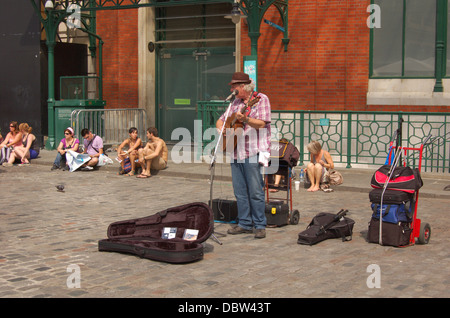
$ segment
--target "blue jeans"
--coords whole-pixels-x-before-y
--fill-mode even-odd
[[[63,156],[58,152],[57,151],[57,155],[54,162],[54,165],[59,166],[57,167],[62,167],[66,165],[66,157],[65,155]],[[64,165],[62,166],[61,166],[61,162]]]
[[[235,196],[237,201],[238,209],[238,224],[242,229],[251,230],[253,226],[257,229],[263,229],[266,227],[265,206],[265,202],[264,183],[263,178],[260,172],[260,165],[257,157],[246,158],[244,162],[235,162],[231,163],[232,181]]]

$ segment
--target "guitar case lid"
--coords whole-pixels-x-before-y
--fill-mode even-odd
[[[196,202],[166,209],[149,216],[115,222],[110,224],[107,230],[107,239],[99,240],[98,245],[99,251],[126,253],[137,255],[144,258],[171,263],[184,263],[196,261],[203,258],[203,247],[202,242],[206,241],[213,233],[214,223],[212,209],[204,203]]]

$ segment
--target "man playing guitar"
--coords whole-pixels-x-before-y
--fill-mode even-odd
[[[269,98],[264,94],[254,92],[255,85],[246,73],[235,72],[229,85],[232,92],[237,91],[236,98],[232,103],[229,112],[234,117],[236,122],[243,124],[243,128],[239,128],[242,134],[241,138],[237,138],[237,143],[230,153],[233,188],[237,202],[239,223],[236,227],[228,230],[228,234],[235,234],[252,233],[253,227],[255,228],[255,238],[262,238],[266,236],[265,198],[263,178],[260,171],[258,156],[259,152],[270,152],[270,132],[271,110]],[[225,112],[216,123],[216,128],[220,132],[229,119]],[[249,110],[244,106],[252,104]],[[228,129],[227,135],[231,131]]]

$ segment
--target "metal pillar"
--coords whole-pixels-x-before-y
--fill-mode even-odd
[[[284,45],[284,50],[287,51],[287,47],[289,42],[288,31],[288,0],[242,0],[239,2],[239,6],[243,13],[247,16],[248,28],[248,35],[251,41],[251,55],[256,57],[256,64],[257,66],[258,54],[258,41],[261,34],[260,31],[260,26],[263,20],[264,15],[270,6],[274,5],[277,9],[281,16],[284,27],[284,35],[282,42]]]
[[[444,89],[442,79],[446,74],[446,64],[445,62],[446,58],[445,54],[446,50],[445,46],[446,42],[447,16],[447,4],[448,6],[447,0],[437,0],[436,13],[436,50],[435,73],[436,81],[434,89],[434,92],[443,92]]]
[[[48,137],[45,148],[50,149],[56,149],[55,141],[54,120],[55,90],[54,61],[54,49],[56,45],[56,40],[59,24],[69,15],[73,13],[73,12],[68,13],[67,11],[56,11],[52,9],[45,9],[46,19],[40,14],[41,10],[37,6],[35,0],[30,0],[36,12],[39,12],[38,16],[46,32],[46,42],[48,49],[48,125]]]

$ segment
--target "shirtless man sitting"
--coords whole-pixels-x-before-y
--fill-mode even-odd
[[[161,170],[167,168],[168,154],[168,150],[164,140],[158,137],[158,132],[156,128],[152,127],[147,129],[147,135],[148,141],[145,147],[138,150],[139,161],[138,161],[142,168],[142,173],[136,177],[139,178],[147,178],[151,177],[150,169]]]

